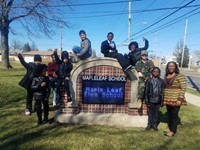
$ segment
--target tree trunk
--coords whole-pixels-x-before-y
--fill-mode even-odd
[[[12,67],[9,62],[9,51],[8,36],[9,32],[8,27],[4,27],[1,31],[1,39],[2,53],[2,67],[5,69],[13,68]]]

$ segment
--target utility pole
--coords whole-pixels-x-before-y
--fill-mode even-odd
[[[181,69],[183,66],[184,54],[186,43],[186,39],[187,29],[188,23],[188,19],[186,19],[185,29],[184,36],[184,40],[182,53],[181,62]]]
[[[62,22],[60,20],[60,49],[62,52]]]
[[[131,29],[131,0],[129,0],[128,5],[129,3],[128,14],[128,45],[130,43]]]

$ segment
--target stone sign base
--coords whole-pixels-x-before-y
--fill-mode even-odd
[[[54,119],[60,123],[80,124],[93,125],[105,125],[109,126],[126,127],[146,127],[147,123],[147,116],[131,116],[127,114],[116,114],[107,113],[101,114],[103,113],[81,113],[77,114],[57,114]]]
[[[110,58],[97,58],[93,59],[89,59],[79,64],[73,69],[71,73],[70,90],[72,98],[72,103],[68,102],[67,96],[65,92],[61,90],[59,103],[60,103],[58,112],[55,117],[55,120],[61,123],[83,124],[102,125],[120,126],[129,127],[145,127],[147,124],[147,109],[146,104],[141,102],[137,100],[138,80],[130,81],[130,80],[123,71],[116,59]],[[110,92],[111,94],[107,96],[113,95],[112,87],[111,89],[109,85],[116,85],[113,89],[117,89],[118,92],[124,90],[119,94],[123,94],[123,98],[118,101],[123,100],[123,103],[116,103],[119,102],[115,99],[110,104],[111,98],[105,98],[102,100],[106,103],[96,103],[96,100],[100,97],[95,97],[96,93],[95,94],[94,89],[96,89],[97,95],[104,95],[101,93]],[[84,92],[85,80],[92,82],[87,88],[88,89],[86,95]],[[114,79],[112,80],[123,79],[123,87],[116,81],[110,82],[109,79]],[[100,87],[102,86],[102,82],[98,80],[102,80],[105,78],[109,80],[103,82],[107,87]],[[132,71],[138,79],[137,71],[132,67]],[[92,97],[87,98],[87,95],[91,95]],[[109,81],[109,84],[105,83]]]

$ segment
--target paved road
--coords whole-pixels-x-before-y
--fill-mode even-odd
[[[192,71],[186,70],[180,70],[180,72],[186,76],[187,82],[187,86],[191,88],[193,88],[199,91],[200,93],[200,73]],[[164,77],[165,72],[165,68],[163,67],[161,67],[161,76]]]

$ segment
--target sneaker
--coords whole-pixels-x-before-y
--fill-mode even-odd
[[[31,113],[29,109],[25,109],[25,115],[31,115]]]
[[[131,68],[127,69],[124,70],[124,71],[126,75],[130,78],[131,81],[137,80],[137,78],[133,72],[132,73]],[[128,67],[127,66],[127,68],[128,68]]]
[[[151,125],[149,125],[144,129],[147,131],[148,131],[152,128]]]
[[[49,119],[48,121],[48,117],[44,117],[44,120],[42,120],[46,123],[48,123]]]
[[[132,65],[129,65],[125,70],[124,68],[125,73],[128,69],[132,68]]]
[[[156,125],[153,125],[152,127],[154,131],[158,131],[158,129]]]
[[[42,123],[42,121],[40,120],[38,120],[37,125],[41,125]]]

